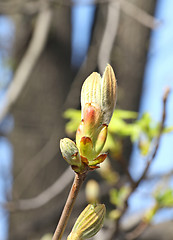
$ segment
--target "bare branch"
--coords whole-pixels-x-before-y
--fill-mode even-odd
[[[166,115],[166,106],[167,100],[170,90],[168,87],[165,91],[163,98],[163,109],[161,122],[158,136],[156,140],[156,143],[155,148],[152,155],[151,155],[147,161],[147,164],[145,168],[143,173],[139,179],[136,183],[135,188],[138,187],[138,186],[143,179],[145,178],[150,166],[154,159],[157,153],[157,151],[159,147],[161,137],[164,127]]]
[[[80,174],[79,173],[75,173],[75,176],[73,184],[71,188],[71,190],[69,194],[65,205],[63,211],[56,229],[52,240],[61,240],[63,234],[67,224],[68,220],[70,216],[76,199],[79,192],[81,186],[86,176],[86,174],[87,172]]]
[[[74,174],[74,173],[71,169],[71,167],[70,167],[65,170],[65,171],[51,186],[37,196],[33,198],[27,199],[25,201],[25,199],[17,201],[8,202],[4,204],[2,204],[4,207],[10,211],[18,211],[35,209],[41,207],[47,203],[56,196],[60,194],[69,184],[73,180]]]
[[[129,198],[139,185],[145,178],[151,165],[157,153],[157,151],[159,147],[161,137],[164,127],[166,115],[166,105],[168,97],[170,90],[171,89],[167,88],[163,96],[163,106],[162,117],[159,131],[158,135],[156,139],[156,144],[152,155],[148,157],[147,163],[142,175],[141,176],[138,180],[132,187],[131,191],[130,192],[126,198],[124,203],[124,207],[121,212],[121,216],[117,219],[116,224],[116,229],[114,234],[117,235],[118,235],[120,226],[120,221],[122,217],[126,211],[128,207],[128,202]]]
[[[98,55],[98,62],[99,72],[102,73],[104,72],[105,67],[110,61],[110,57],[114,42],[116,37],[119,24],[120,14],[120,2],[118,1],[114,2],[110,2],[108,5],[107,20],[106,25],[100,47]]]
[[[159,174],[148,175],[150,176],[147,175],[145,179],[146,180],[151,181],[149,180],[158,179],[163,179],[161,178],[166,179],[167,179],[173,176],[173,169],[172,169],[166,173],[162,174],[158,173]]]
[[[35,197],[33,198],[16,200],[3,203],[1,201],[0,206],[1,206],[5,208],[9,211],[11,212],[16,211],[26,211],[31,210],[42,207],[55,197],[61,194],[66,187],[72,182],[74,176],[74,172],[72,171],[71,166],[64,171],[64,172],[52,185]],[[110,185],[104,182],[100,184],[101,193],[101,197],[107,195],[111,187]],[[80,203],[86,200],[87,199],[83,199],[85,192],[83,189],[79,194],[79,198],[83,200],[78,202],[80,202]],[[63,206],[59,206],[60,209]]]
[[[135,229],[131,232],[127,234],[126,235],[126,240],[133,240],[140,236],[146,229],[148,227],[149,223],[148,223],[141,221]]]
[[[47,8],[44,7],[40,12],[38,16],[34,32],[31,41],[27,50],[23,57],[23,58],[16,71],[13,79],[8,89],[7,90],[5,97],[5,105],[0,112],[0,122],[2,121],[9,111],[11,107],[17,99],[18,98],[26,83],[34,67],[44,48],[47,38],[51,22],[51,19],[52,13],[50,9],[46,7]]]
[[[149,28],[154,29],[158,26],[160,22],[155,18],[148,13],[132,3],[130,1],[126,0],[121,0],[121,7],[122,11],[123,11],[128,15],[133,18],[140,23],[145,26]]]
[[[121,4],[121,10],[125,12],[128,15],[133,18],[140,23],[146,27],[153,29],[155,29],[160,23],[160,21],[159,21],[151,15],[144,10],[140,8],[128,0],[91,0],[83,1],[77,0],[73,1],[65,0],[51,0],[52,3],[57,4],[66,5],[64,6],[81,5],[100,4],[109,3],[109,2],[114,4],[119,3]]]

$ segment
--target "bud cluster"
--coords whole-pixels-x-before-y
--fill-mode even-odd
[[[74,142],[67,138],[62,139],[60,143],[61,152],[64,158],[72,167],[75,171],[81,173],[85,170],[86,166],[92,169],[97,167],[96,165],[104,161],[106,157],[106,154],[100,154],[104,146],[107,136],[108,125],[112,116],[115,107],[116,97],[116,81],[113,69],[109,64],[106,68],[102,78],[99,74],[95,72],[90,75],[85,81],[82,87],[81,96],[81,122],[77,130],[76,135],[76,145]]]

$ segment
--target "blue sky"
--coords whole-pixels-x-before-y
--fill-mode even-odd
[[[77,5],[72,8],[72,55],[71,62],[73,67],[79,67],[80,65],[83,61],[84,60],[87,53],[88,47],[90,41],[90,37],[93,23],[94,19],[95,6],[93,5],[84,6],[82,5]]]
[[[162,21],[161,26],[153,32],[151,40],[150,50],[147,63],[144,79],[143,91],[140,108],[140,113],[149,112],[155,121],[160,121],[162,108],[161,100],[163,95],[164,88],[167,86],[171,87],[173,92],[173,73],[172,69],[173,63],[173,16],[172,12],[173,6],[173,1],[167,0],[159,0],[156,12],[156,17]],[[76,67],[80,65],[85,57],[88,47],[93,20],[93,15],[95,11],[95,7],[91,5],[87,6],[75,6],[72,11],[72,27],[73,31],[72,36],[72,65]],[[166,172],[173,168],[172,153],[173,133],[162,137],[159,152],[151,168],[150,173],[157,173]],[[149,193],[151,189],[156,185],[152,182],[149,186],[144,183],[139,190],[130,200],[131,211],[138,211],[142,207],[146,207],[152,203]],[[3,173],[8,174],[11,170],[13,153],[11,144],[6,139],[1,137],[0,140],[0,169],[3,169]],[[12,39],[14,35],[14,28],[10,20],[2,17],[0,17],[0,39],[6,42],[6,39]],[[134,176],[139,176],[145,164],[145,160],[140,157],[138,152],[134,146],[134,148],[130,169]],[[0,213],[0,240],[5,240],[7,236],[8,226],[8,215],[4,215],[1,208]],[[0,51],[0,84],[7,84],[11,78],[11,73],[7,67],[2,67],[2,54]],[[166,125],[173,125],[173,93],[171,93],[168,103]],[[4,180],[4,174],[0,172],[0,201],[4,200],[3,192],[4,188],[9,188],[12,179],[9,176],[9,181]],[[170,218],[173,213],[169,210],[156,217],[155,221],[158,221]],[[4,90],[0,92],[0,99],[1,105],[3,99]],[[149,196],[143,201],[145,195]]]
[[[12,178],[11,172],[12,164],[12,160],[13,156],[12,147],[9,141],[4,137],[0,137],[0,202],[4,201],[6,197],[3,193],[9,194],[11,188]],[[2,51],[0,51],[0,108],[4,107],[3,106],[5,89],[10,81],[12,74],[10,70],[7,66],[8,66],[6,60],[8,59],[8,55],[6,50]],[[13,39],[14,35],[14,27],[11,20],[2,16],[0,18],[0,43],[7,49],[9,48]],[[8,234],[8,215],[6,211],[0,207],[0,240],[5,240]],[[0,124],[0,129],[4,134],[8,132],[11,128],[12,118],[9,116],[7,119],[7,121]]]

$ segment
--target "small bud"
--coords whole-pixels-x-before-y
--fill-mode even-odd
[[[40,239],[43,240],[52,240],[52,236],[53,238],[52,234],[48,234],[50,233],[46,234]]]
[[[98,155],[102,150],[105,144],[107,136],[108,128],[106,124],[103,124],[100,128],[100,130],[96,140],[95,146],[95,150]]]
[[[98,202],[100,189],[99,186],[99,184],[94,180],[92,179],[88,181],[86,185],[85,192],[87,201],[90,203],[94,203]]]
[[[67,138],[65,138],[60,140],[60,147],[63,157],[69,164],[74,166],[81,167],[82,164],[79,152],[78,153],[78,149],[75,143],[71,140]]]
[[[96,234],[101,228],[102,227],[106,211],[105,206],[104,204],[89,204],[83,211],[78,218],[69,236],[68,235],[68,240],[84,240],[90,238]]]

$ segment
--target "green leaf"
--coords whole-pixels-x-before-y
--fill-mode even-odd
[[[164,191],[162,191],[156,194],[155,198],[160,207],[172,207],[173,205],[173,189],[168,189]]]
[[[119,219],[119,218],[121,215],[121,211],[119,209],[115,209],[111,211],[110,210],[109,217],[110,219],[115,220]]]
[[[116,189],[111,189],[110,192],[110,202],[115,205],[118,205],[118,196],[119,198],[118,194],[118,190]]]
[[[80,121],[81,115],[81,111],[80,110],[72,109],[68,109],[64,112],[63,116],[64,118],[69,119],[76,119],[77,117],[78,121]]]
[[[120,132],[127,126],[126,122],[124,120],[116,118],[113,118],[109,125],[108,129],[110,132],[118,134]]]
[[[143,221],[147,223],[150,223],[157,212],[158,210],[158,206],[156,203],[156,205],[152,207],[152,208],[147,210],[143,218]]]
[[[68,134],[72,134],[72,133],[76,132],[77,129],[80,123],[81,117],[81,112],[82,111],[73,109],[69,109],[65,111],[63,115],[64,118],[69,119],[71,120],[66,124],[66,131]]]
[[[130,188],[128,186],[124,186],[119,189],[120,190],[115,189],[111,189],[110,194],[110,202],[119,208],[122,208],[124,204],[124,202],[130,191]]]
[[[138,113],[133,111],[122,110],[116,109],[114,112],[112,117],[114,118],[115,116],[115,118],[126,119],[136,119],[138,117]]]
[[[150,146],[151,142],[147,140],[142,140],[144,141],[139,141],[139,147],[142,155],[145,156],[147,155],[150,149]]]
[[[169,133],[173,131],[173,126],[169,126],[171,127],[165,127],[163,131],[163,133]]]

